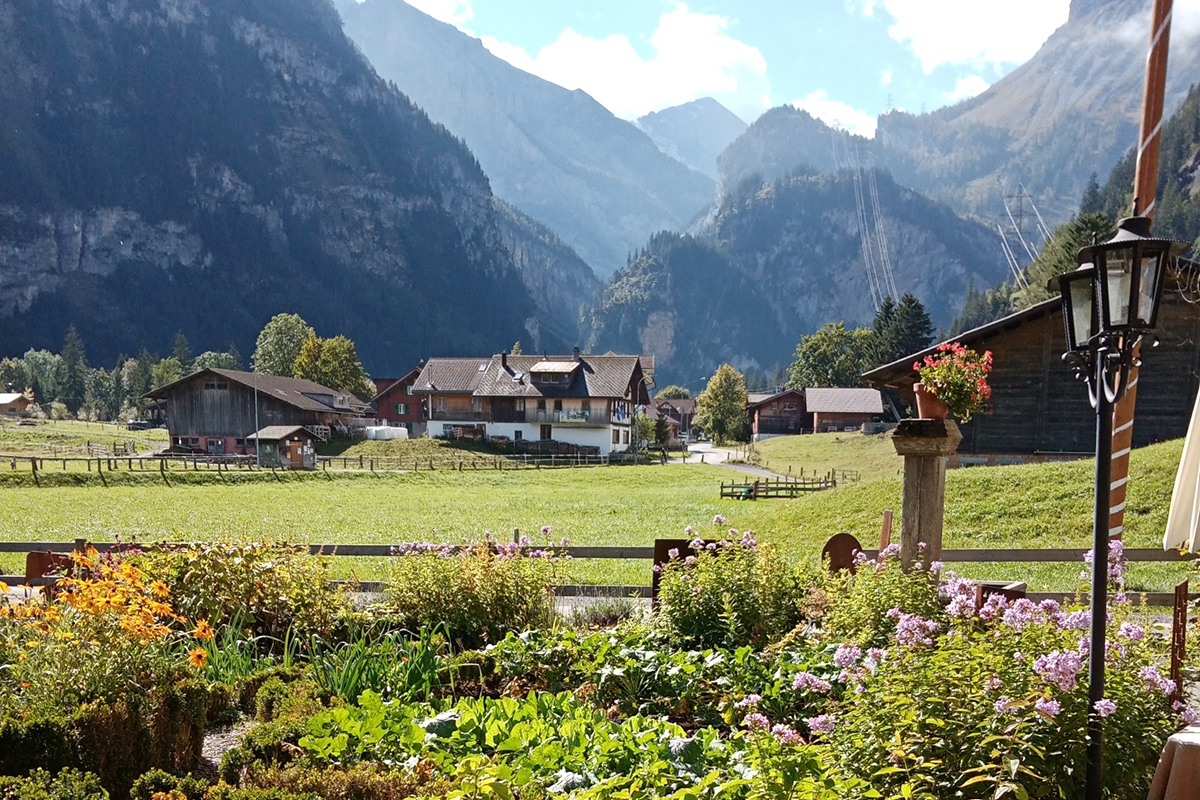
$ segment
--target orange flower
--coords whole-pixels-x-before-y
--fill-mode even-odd
[[[202,648],[195,648],[190,650],[188,656],[189,664],[196,668],[203,668],[207,662],[207,652]]]
[[[214,631],[208,620],[199,620],[193,632],[193,636],[200,641],[211,641],[214,635]]]
[[[153,594],[158,597],[167,597],[169,594],[169,589],[163,581],[159,580],[154,580],[151,584],[150,589]]]

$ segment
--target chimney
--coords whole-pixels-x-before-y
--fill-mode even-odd
[[[503,370],[507,370],[508,366],[507,359],[508,351],[502,351],[500,355],[500,362]]]
[[[575,346],[573,349],[573,355],[575,361],[581,361],[581,352],[579,347]]]

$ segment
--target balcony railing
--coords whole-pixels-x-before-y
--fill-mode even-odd
[[[526,413],[526,422],[534,424],[557,424],[577,426],[598,426],[607,425],[610,419],[607,407],[589,410],[573,409],[564,409],[559,411],[530,409]]]
[[[439,421],[456,422],[460,421],[469,422],[485,422],[492,421],[490,412],[484,411],[469,411],[452,409],[442,410],[434,409],[429,416],[430,421]]]

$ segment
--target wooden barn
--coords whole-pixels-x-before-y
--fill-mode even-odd
[[[884,412],[880,390],[869,388],[832,388],[810,387],[804,390],[806,410],[812,414],[812,430],[816,433],[859,430],[863,424],[879,420]]]
[[[204,369],[145,395],[163,404],[173,451],[212,454],[245,454],[254,452],[253,434],[275,426],[304,427],[319,439],[327,439],[333,429],[348,429],[365,424],[366,406],[352,395],[322,386],[312,381],[223,369]]]
[[[1093,456],[1095,444],[1095,417],[1084,382],[1076,380],[1062,358],[1066,346],[1060,299],[1056,297],[954,337],[973,350],[993,352],[991,413],[977,416],[968,424],[959,424],[964,437],[956,456],[951,457],[950,466],[1053,460]],[[1134,447],[1185,436],[1200,383],[1200,308],[1185,301],[1169,282],[1163,294],[1156,333],[1160,345],[1143,348],[1133,438]],[[935,351],[933,347],[864,373],[864,381],[873,386],[898,388],[902,401],[913,408],[914,362]]]
[[[807,411],[803,391],[794,389],[786,389],[775,393],[752,393],[748,395],[747,410],[752,434],[755,441],[773,436],[798,434],[812,431],[811,414]]]

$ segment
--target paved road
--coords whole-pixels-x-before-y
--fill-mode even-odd
[[[778,474],[757,466],[727,463],[729,460],[737,458],[738,454],[733,450],[713,446],[711,442],[698,442],[689,446],[689,455],[684,459],[673,459],[671,463],[701,463],[717,465],[735,471],[764,478],[780,478]]]

